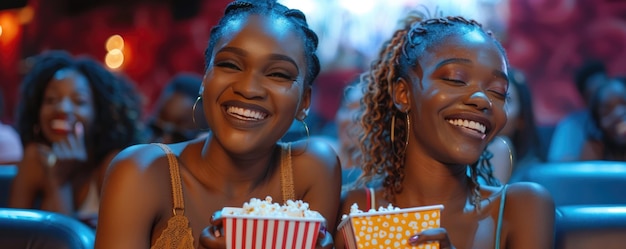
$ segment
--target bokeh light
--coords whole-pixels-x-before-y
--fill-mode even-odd
[[[121,35],[116,34],[109,37],[106,42],[105,45],[106,50],[110,52],[116,49],[123,51],[124,47],[124,40]]]
[[[117,69],[121,67],[123,65],[124,61],[124,55],[120,49],[112,49],[106,54],[105,58],[105,62],[106,66],[112,69]]]

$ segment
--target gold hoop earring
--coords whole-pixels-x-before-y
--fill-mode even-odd
[[[207,128],[201,128],[196,122],[196,117],[195,119],[196,113],[196,108],[198,103],[202,98],[202,96],[200,94],[196,99],[192,107],[192,121],[193,123],[199,130],[204,131],[211,130]]]
[[[305,121],[304,120],[303,118],[302,120],[298,120],[302,123],[305,130],[307,136],[307,140],[311,139],[310,138],[310,133],[309,128]]]
[[[396,151],[395,146],[395,123],[396,115],[392,115],[391,132],[391,144],[392,150],[395,156],[399,158],[401,158],[406,151],[407,147],[408,147],[410,130],[410,119],[407,111],[407,113],[405,114],[406,118],[406,137],[404,145],[404,149],[401,153],[403,154],[400,154]]]

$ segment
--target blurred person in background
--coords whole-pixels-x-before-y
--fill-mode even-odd
[[[102,64],[88,57],[74,57],[63,50],[46,51],[35,57],[35,62],[23,79],[17,113],[17,128],[24,146],[24,159],[18,163],[18,172],[12,184],[9,206],[16,208],[36,208],[61,213],[75,217],[94,227],[97,223],[97,217],[101,187],[105,172],[111,160],[120,150],[139,141],[139,121],[141,116],[139,98],[132,84],[126,78],[108,71]]]
[[[599,88],[591,99],[590,106],[591,115],[596,126],[599,127],[599,135],[586,140],[581,153],[580,160],[601,160],[626,161],[626,78],[622,77],[616,77],[604,85]]]
[[[12,126],[2,123],[1,119],[4,115],[4,99],[2,91],[0,91],[0,165],[4,165],[15,164],[22,160],[23,150],[21,142],[18,134]]]
[[[596,90],[602,85],[609,81],[609,77],[606,67],[602,62],[594,60],[588,60],[577,70],[574,79],[578,92],[586,105],[584,109],[569,114],[560,120],[556,126],[551,139],[547,157],[547,161],[574,161],[579,159],[583,145],[587,139],[598,139],[598,128],[594,122],[589,109],[589,103]]]
[[[169,144],[170,143],[176,143],[189,140],[197,137],[201,132],[200,123],[205,124],[201,111],[194,109],[202,82],[202,76],[194,73],[179,73],[172,78],[165,87],[158,100],[156,109],[153,115],[148,122],[150,141]],[[199,109],[202,107],[195,107]]]

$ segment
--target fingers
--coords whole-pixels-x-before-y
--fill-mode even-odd
[[[416,246],[422,244],[430,242],[439,242],[440,248],[443,249],[452,249],[454,248],[452,244],[449,239],[447,232],[445,228],[434,228],[432,229],[428,229],[414,236],[410,237],[408,241],[410,245]]]
[[[76,160],[82,162],[87,161],[87,155],[85,141],[84,129],[84,125],[80,122],[75,122],[73,133],[68,134],[67,138],[61,141],[53,143],[52,146],[53,153],[61,160]]]
[[[318,238],[318,242],[316,248],[324,248],[324,249],[328,248],[332,248],[334,247],[334,243],[333,238],[330,234],[328,234],[327,230],[323,228],[324,229],[320,229],[319,235]]]
[[[204,248],[219,249],[226,248],[226,244],[224,238],[220,233],[215,232],[220,230],[214,226],[210,226],[203,229],[203,230],[201,234],[199,242],[200,246],[200,248]]]
[[[76,122],[74,129],[75,137],[77,139],[73,140],[75,141],[75,148],[86,148],[85,143],[85,138],[84,125],[80,122]]]
[[[215,211],[211,218],[211,223],[213,226],[220,227],[222,226],[223,222],[221,210]]]

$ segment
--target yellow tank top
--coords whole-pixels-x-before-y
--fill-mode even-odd
[[[189,221],[184,214],[184,208],[183,191],[177,158],[168,146],[164,144],[155,144],[162,148],[166,154],[168,159],[172,190],[173,204],[173,216],[169,218],[167,226],[162,232],[159,237],[151,248],[156,249],[194,249],[194,239],[192,231],[189,225]],[[283,200],[295,200],[295,192],[293,182],[291,155],[291,144],[287,142],[286,146],[281,143],[281,184]]]

